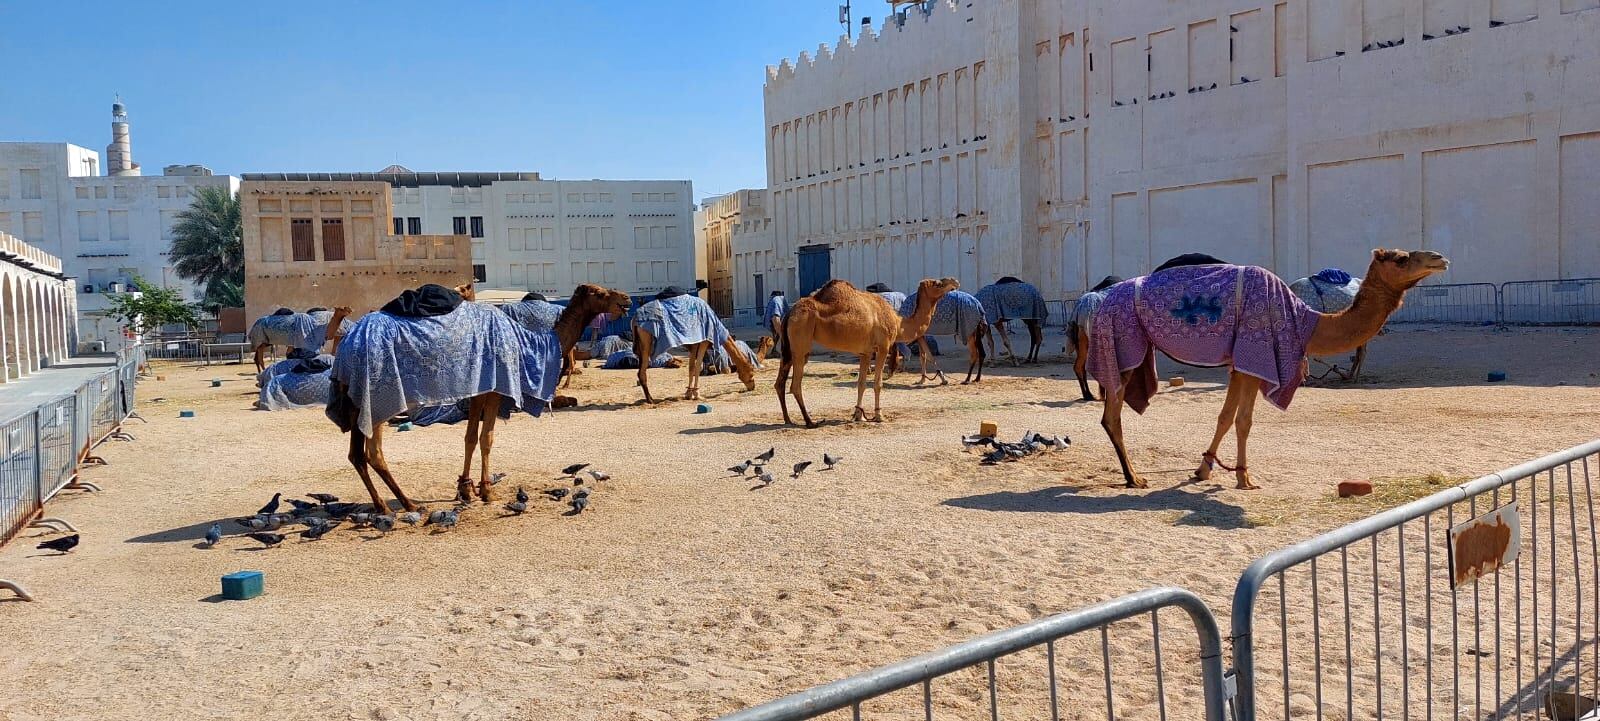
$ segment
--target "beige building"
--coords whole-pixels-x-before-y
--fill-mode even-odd
[[[751,248],[742,248],[755,234],[770,233],[770,223],[764,208],[765,190],[746,189],[707,199],[697,213],[697,240],[702,244],[701,253],[707,260],[701,276],[708,281],[708,301],[723,318],[735,318],[738,310],[746,310],[764,301],[752,303],[746,292],[735,284],[736,264],[750,262]]]
[[[255,319],[283,306],[301,310],[313,306],[351,306],[358,314],[373,311],[403,291],[427,283],[455,286],[472,280],[471,239],[466,235],[390,235],[392,208],[390,183],[377,181],[246,181],[240,187],[246,279],[246,319]]]
[[[1373,246],[1434,248],[1455,261],[1442,283],[1600,277],[1600,0],[1203,0],[1157,3],[1002,0],[972,3],[934,0],[839,44],[769,68],[765,90],[770,206],[775,228],[775,261],[764,284],[805,292],[826,276],[905,287],[924,276],[954,275],[971,288],[1010,274],[1035,282],[1051,297],[1071,297],[1105,274],[1138,275],[1179,252],[1202,251],[1296,277],[1331,265],[1361,272]],[[754,287],[758,267],[737,269],[738,287]]]
[[[3,363],[0,383],[17,380],[70,357],[76,350],[78,337],[77,318],[77,295],[71,278],[63,273],[59,258],[39,250],[4,232],[0,232],[0,359]]]

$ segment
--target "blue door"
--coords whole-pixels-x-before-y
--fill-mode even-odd
[[[826,245],[811,245],[798,248],[798,290],[800,296],[806,296],[818,290],[831,279],[831,260],[830,247]]]

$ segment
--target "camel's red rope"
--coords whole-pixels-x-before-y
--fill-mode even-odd
[[[1247,471],[1247,466],[1231,467],[1221,461],[1219,457],[1214,454],[1209,452],[1204,452],[1203,457],[1206,461],[1215,465],[1226,471],[1234,472]]]

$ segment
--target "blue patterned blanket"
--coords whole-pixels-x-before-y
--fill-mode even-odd
[[[724,348],[717,346],[708,350],[702,365],[702,375],[715,375],[731,373],[735,370],[732,360]],[[744,355],[747,362],[757,369],[762,368],[762,359],[758,358],[754,350],[744,340],[734,340],[734,345]]]
[[[537,333],[552,332],[559,317],[563,311],[562,307],[545,301],[537,300],[529,300],[499,306],[501,310],[527,330]]]
[[[332,379],[344,385],[346,398],[329,400],[328,416],[343,427],[346,421],[335,405],[353,404],[357,411],[356,427],[370,436],[374,425],[405,411],[463,403],[480,394],[492,392],[502,395],[501,417],[508,417],[513,409],[538,415],[553,397],[561,366],[560,344],[552,333],[529,333],[506,314],[468,301],[446,315],[423,318],[400,317],[379,311],[364,316],[343,339],[332,369]]]
[[[641,329],[651,334],[654,342],[653,351],[662,352],[710,340],[713,346],[720,346],[731,336],[711,307],[703,300],[696,296],[684,295],[662,300],[654,300],[643,305],[634,315],[634,323]]]
[[[637,355],[629,348],[615,351],[606,356],[602,369],[612,370],[621,369],[637,369],[639,364]],[[652,359],[651,368],[664,368],[672,357],[668,352],[662,352],[655,355]]]
[[[1042,295],[1034,285],[1024,282],[990,284],[979,289],[976,296],[983,306],[986,319],[991,325],[1003,320],[1036,320],[1042,323],[1048,319],[1048,308]]]
[[[251,327],[247,335],[248,342],[254,347],[265,344],[319,352],[328,339],[328,331],[333,315],[332,311],[317,311],[313,313],[297,313],[289,315],[269,315],[258,319]],[[346,334],[355,323],[347,318],[340,325]]]
[[[274,411],[325,406],[329,399],[331,384],[331,368],[318,372],[307,373],[288,370],[266,378],[259,391],[257,406],[263,410]],[[300,365],[300,361],[284,361],[274,365],[275,367],[291,362],[291,367]],[[323,356],[330,363],[334,356]]]
[[[890,307],[903,317],[909,317],[909,314],[914,310],[914,306],[907,306],[907,294],[896,291],[878,292],[877,294],[889,303]]]
[[[975,295],[954,289],[941,298],[935,309],[932,320],[926,334],[928,336],[952,335],[964,344],[984,319],[984,306]],[[902,318],[909,318],[916,308],[919,298],[919,292],[913,292],[899,311]]]
[[[1080,296],[1074,307],[1072,322],[1078,326],[1080,331],[1086,338],[1092,334],[1093,320],[1094,313],[1100,308],[1105,299],[1107,291],[1089,291]]]
[[[1361,287],[1362,279],[1343,274],[1344,283],[1326,281],[1322,278],[1332,275],[1326,270],[1318,275],[1299,279],[1290,284],[1290,290],[1311,308],[1322,313],[1337,313],[1349,309]],[[1332,276],[1337,280],[1339,276]]]

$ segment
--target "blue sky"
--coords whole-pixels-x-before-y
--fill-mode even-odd
[[[762,85],[765,66],[838,38],[837,0],[656,2],[270,2],[66,3],[0,0],[0,55],[14,72],[0,78],[0,140],[67,141],[101,151],[109,139],[109,104],[119,92],[130,109],[135,159],[150,172],[170,163],[202,163],[221,173],[268,171],[374,171],[395,162],[420,171],[538,171],[551,178],[690,179],[698,197],[764,184]],[[882,3],[858,0],[857,6],[879,16]]]

